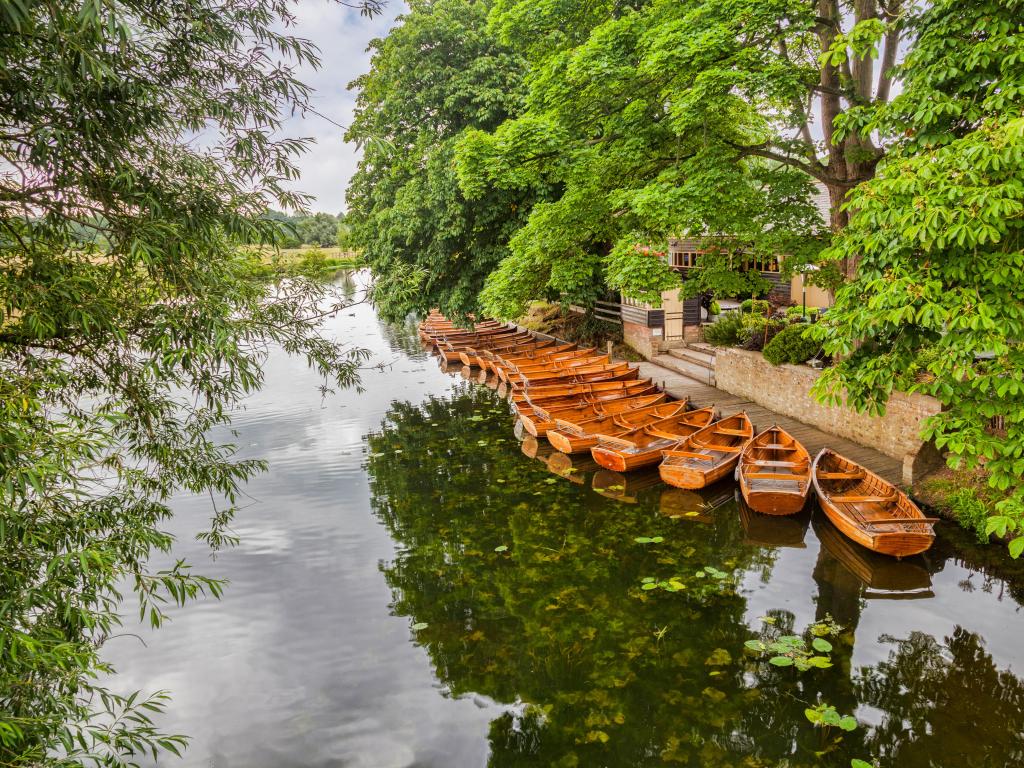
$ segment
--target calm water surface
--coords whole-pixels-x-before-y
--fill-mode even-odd
[[[301,361],[275,354],[267,364],[267,385],[236,418],[241,454],[269,459],[270,471],[248,484],[249,504],[236,520],[241,544],[213,559],[193,537],[211,513],[209,499],[183,496],[176,501],[177,553],[231,582],[222,601],[205,600],[177,612],[164,630],[111,640],[105,654],[119,668],[118,689],[171,690],[174,701],[160,726],[193,737],[184,766],[438,768],[453,766],[848,766],[852,757],[900,768],[1024,765],[1024,578],[994,550],[977,549],[956,532],[942,536],[927,556],[899,562],[875,556],[842,538],[820,514],[774,521],[744,512],[728,483],[698,494],[666,488],[653,473],[623,477],[516,436],[508,404],[491,388],[440,369],[416,342],[415,329],[386,326],[364,305],[335,320],[330,331],[370,350],[387,369],[364,372],[364,389],[322,397]],[[831,667],[804,671],[772,665],[744,643],[790,635],[812,640],[811,627],[829,616],[843,628],[829,638]],[[803,710],[824,703],[859,720],[855,731],[813,727]],[[652,578],[682,585],[676,592],[641,587]]]

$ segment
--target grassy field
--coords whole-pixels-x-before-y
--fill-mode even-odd
[[[361,255],[355,251],[343,250],[337,247],[322,248],[313,246],[275,250],[269,247],[262,249],[263,261],[268,264],[275,262],[286,267],[306,265],[340,269],[345,268],[357,268],[362,266]]]

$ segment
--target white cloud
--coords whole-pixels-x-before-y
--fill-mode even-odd
[[[331,0],[300,0],[295,7],[297,22],[288,33],[313,41],[321,50],[321,68],[302,67],[300,78],[314,89],[313,106],[321,114],[342,125],[349,125],[353,117],[355,94],[347,90],[347,84],[368,70],[370,57],[366,49],[372,39],[386,36],[398,15],[406,11],[406,5],[398,0],[388,0],[383,14],[370,19]],[[344,192],[359,157],[356,145],[344,142],[342,129],[314,114],[296,115],[286,122],[285,133],[292,137],[313,137],[317,143],[297,161],[303,176],[293,187],[314,197],[311,206],[313,210],[337,213],[344,209]]]

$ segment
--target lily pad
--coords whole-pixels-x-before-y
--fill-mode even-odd
[[[414,631],[419,631],[425,629],[429,626],[428,623],[422,622],[412,624],[411,629]]]

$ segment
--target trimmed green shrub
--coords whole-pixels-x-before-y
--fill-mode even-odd
[[[771,305],[767,300],[755,299],[747,299],[741,303],[740,308],[741,312],[762,315],[766,314],[770,311]]]
[[[717,315],[721,314],[721,309],[719,303],[713,300],[708,311],[710,315]]]
[[[739,313],[731,312],[721,317],[717,322],[704,327],[704,337],[705,341],[715,346],[722,347],[732,346],[741,342],[743,329],[743,318]]]
[[[796,306],[792,307],[788,307],[785,312],[787,318],[798,318],[802,317],[804,308],[801,306]],[[820,311],[820,308],[816,307],[809,307],[806,308],[806,313],[808,318],[816,317]]]
[[[785,363],[800,364],[811,358],[820,348],[819,343],[806,337],[807,328],[796,325],[791,325],[778,332],[764,348],[763,352],[764,358],[774,365]]]

